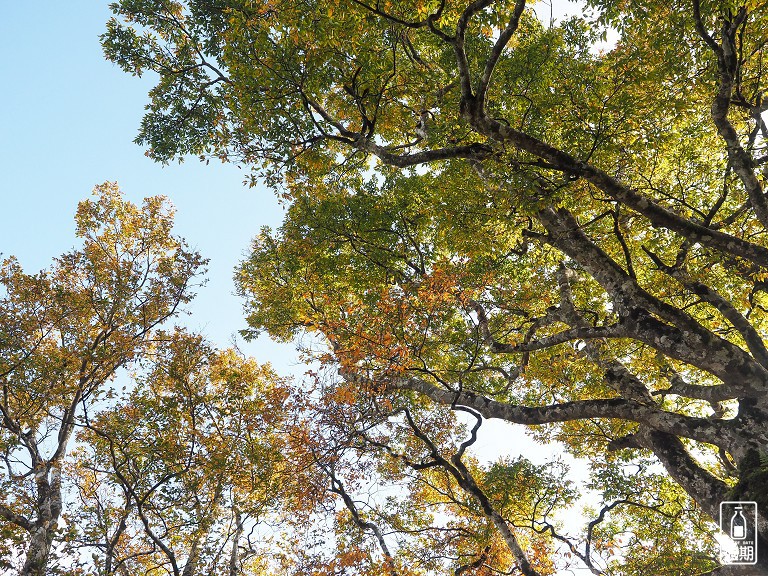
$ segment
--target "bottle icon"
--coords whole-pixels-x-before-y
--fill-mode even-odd
[[[747,526],[746,520],[742,513],[742,506],[736,506],[735,511],[731,519],[730,530],[730,535],[733,540],[741,540],[746,539],[747,535],[746,524]]]

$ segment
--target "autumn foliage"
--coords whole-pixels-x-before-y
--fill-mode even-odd
[[[339,552],[326,570],[447,572],[544,574],[577,566],[596,574],[705,573],[719,568],[712,527],[720,501],[737,497],[761,502],[760,532],[766,534],[764,489],[768,374],[765,329],[768,205],[765,193],[764,65],[766,6],[754,3],[588,0],[582,14],[550,22],[525,1],[410,1],[323,0],[303,3],[188,0],[184,2],[118,1],[103,40],[106,56],[129,72],[159,74],[137,140],[160,162],[192,153],[247,165],[285,200],[289,210],[280,229],[262,231],[237,273],[251,335],[264,330],[277,339],[302,341],[308,357],[324,366],[308,399],[319,462],[347,513],[335,523]],[[531,493],[522,479],[492,484],[494,464],[474,456],[484,420],[501,419],[588,461],[595,508],[575,532],[557,523],[558,511],[575,506],[563,482],[553,477]],[[515,453],[515,435],[498,439],[499,451]]]
[[[723,499],[758,501],[760,547],[767,550],[768,375],[768,265],[764,62],[768,7],[754,2],[588,0],[582,14],[550,22],[523,0],[307,1],[122,0],[102,39],[106,56],[129,73],[157,75],[137,141],[159,162],[192,155],[242,164],[280,195],[288,209],[281,227],[260,232],[234,278],[246,304],[246,337],[262,333],[299,345],[310,365],[306,375],[291,385],[233,352],[214,350],[195,335],[155,329],[189,299],[188,289],[202,261],[170,235],[170,221],[160,200],[130,209],[108,185],[99,200],[83,204],[77,220],[86,247],[59,259],[50,271],[29,277],[11,260],[3,267],[3,423],[7,473],[3,484],[6,548],[27,546],[26,573],[37,573],[53,545],[63,458],[76,421],[85,423],[72,469],[91,531],[61,541],[87,541],[99,557],[81,568],[107,574],[155,569],[183,576],[206,572],[338,575],[547,574],[578,568],[605,575],[751,573],[720,565],[713,523]],[[519,453],[518,439],[525,433],[582,461],[588,478],[577,484],[564,463]],[[115,369],[140,365],[130,392],[102,407]],[[510,432],[496,435],[493,458],[479,454],[489,419],[505,421]],[[562,523],[586,488],[592,504],[576,528]]]

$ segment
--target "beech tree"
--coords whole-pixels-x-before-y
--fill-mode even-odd
[[[238,355],[234,350],[216,352],[197,336],[180,331],[165,336],[150,354],[152,364],[126,397],[86,420],[72,467],[72,477],[79,497],[73,499],[69,521],[79,528],[69,542],[70,549],[91,550],[86,572],[105,576],[147,573],[160,569],[175,576],[194,576],[200,574],[227,574],[231,576],[252,573],[263,561],[270,539],[264,534],[257,538],[252,534],[268,521],[279,525],[280,490],[291,483],[284,476],[284,459],[281,454],[286,433],[285,418],[290,416],[287,385],[268,368]]]
[[[765,345],[768,201],[765,192],[764,58],[768,17],[764,3],[689,0],[588,1],[585,15],[543,25],[524,0],[454,0],[255,2],[234,0],[121,0],[102,40],[107,57],[131,73],[155,72],[159,77],[137,140],[160,162],[190,154],[246,164],[291,205],[282,228],[261,233],[236,277],[248,304],[248,325],[286,341],[307,330],[321,335],[328,348],[317,358],[338,370],[337,381],[325,383],[317,403],[320,438],[342,440],[332,460],[318,458],[359,536],[327,570],[378,557],[377,570],[393,574],[442,572],[547,574],[566,562],[600,574],[749,574],[767,569],[766,471],[768,355]],[[560,441],[575,455],[589,457],[601,507],[580,535],[565,534],[549,517],[568,497],[525,514],[504,504],[531,496],[520,475],[498,473],[466,454],[487,417],[526,427],[542,441]],[[721,567],[709,536],[721,500],[759,502],[760,568]],[[444,526],[417,504],[361,507],[346,487],[350,476],[357,491],[370,482],[415,482],[407,495],[430,493],[465,521]],[[417,534],[434,535],[425,557],[407,542]],[[365,473],[363,454],[377,467]]]
[[[109,183],[96,187],[93,199],[80,202],[76,216],[77,230],[82,246],[55,259],[51,267],[36,274],[26,274],[14,258],[4,259],[0,273],[0,446],[2,457],[0,488],[0,521],[2,525],[3,569],[11,569],[19,547],[26,547],[23,565],[15,566],[24,576],[46,575],[51,548],[65,529],[60,523],[64,506],[63,467],[76,427],[82,424],[83,410],[107,398],[115,371],[138,361],[148,348],[159,325],[177,314],[193,296],[194,282],[206,261],[171,234],[172,211],[163,197],[148,198],[141,208],[123,200],[116,184]]]

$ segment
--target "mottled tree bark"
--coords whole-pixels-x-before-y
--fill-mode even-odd
[[[37,505],[37,517],[29,530],[29,542],[24,565],[21,572],[22,576],[45,576],[47,568],[52,544],[62,509],[61,474],[58,467],[52,467],[48,464],[41,464],[42,470],[36,473]]]

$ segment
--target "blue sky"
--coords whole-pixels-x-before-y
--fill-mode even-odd
[[[134,140],[153,79],[149,76],[140,79],[128,75],[104,59],[98,40],[110,15],[107,0],[74,0],[66,2],[50,0],[38,3],[4,2],[0,22],[0,108],[4,122],[0,132],[0,249],[3,256],[15,255],[28,273],[48,266],[52,258],[75,246],[73,215],[78,201],[89,196],[94,185],[108,180],[117,181],[127,197],[135,202],[158,193],[170,197],[177,209],[175,231],[210,260],[208,281],[190,307],[192,314],[183,321],[191,328],[199,330],[219,346],[227,346],[238,329],[245,327],[239,298],[233,294],[232,271],[262,225],[278,226],[283,213],[271,191],[243,186],[244,172],[231,165],[203,164],[196,159],[164,167],[149,160]],[[264,338],[243,348],[262,362],[271,361],[280,372],[298,371],[292,345],[280,346]]]

